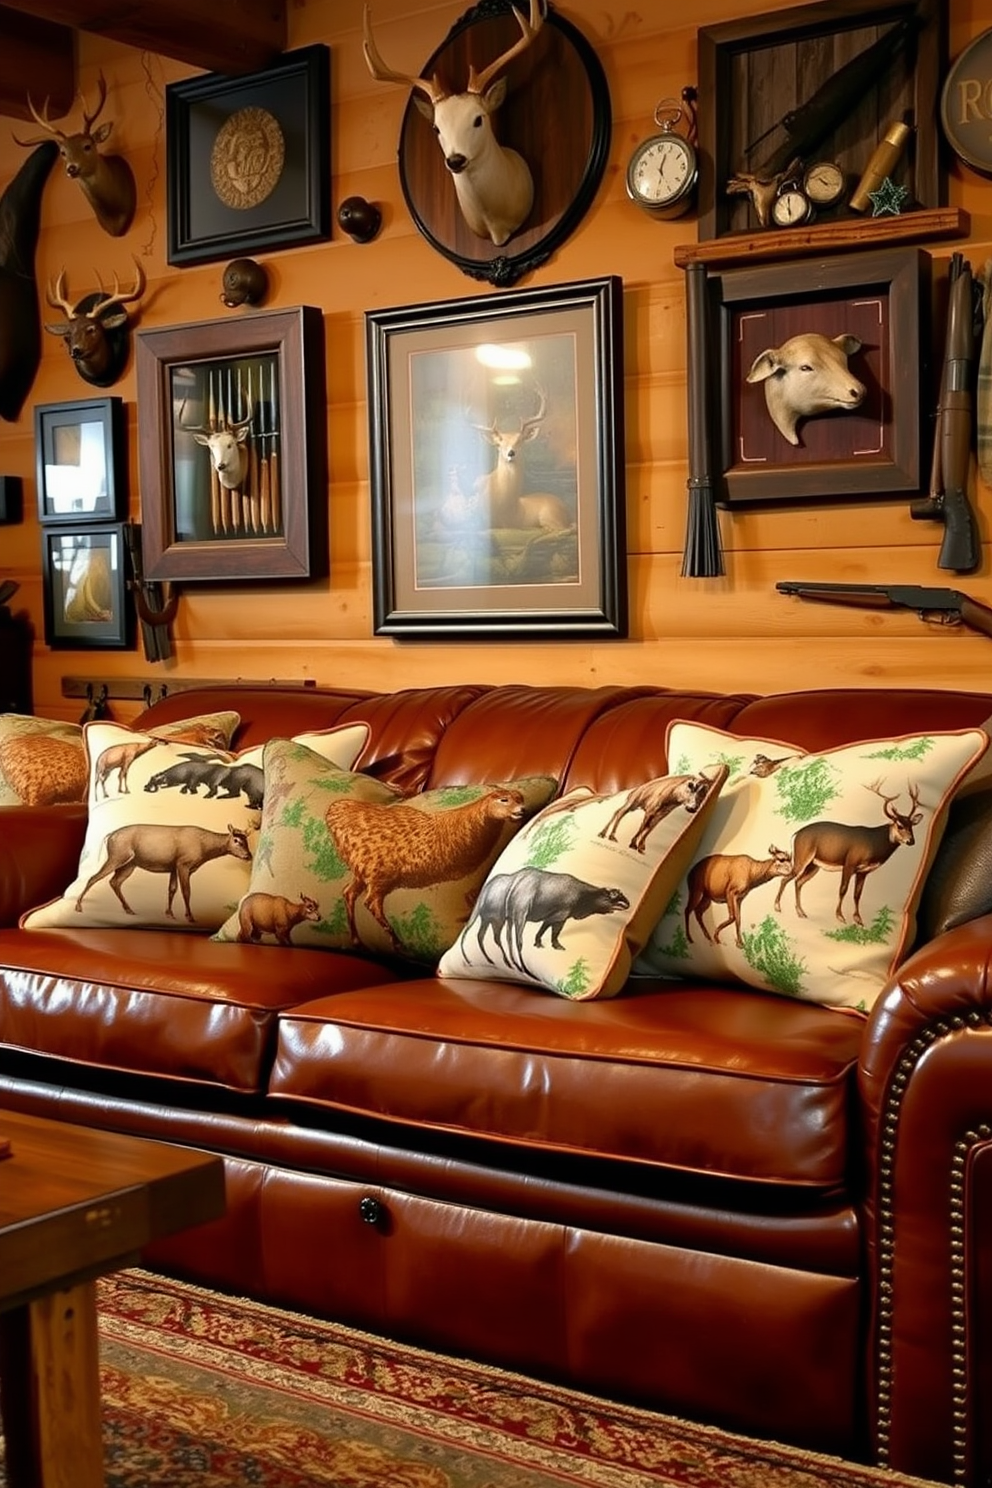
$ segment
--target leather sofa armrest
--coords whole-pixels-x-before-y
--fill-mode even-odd
[[[88,812],[85,804],[64,804],[38,807],[14,806],[0,808],[0,926],[14,926],[22,913],[60,895],[75,876],[85,835]]]
[[[913,954],[897,972],[870,1014],[858,1069],[865,1146],[865,1237],[871,1287],[869,1375],[872,1384],[875,1445],[879,1462],[899,1469],[912,1461],[915,1474],[941,1481],[972,1481],[976,1462],[984,1451],[981,1420],[982,1393],[992,1385],[992,1335],[979,1325],[992,1314],[992,1266],[985,1260],[992,1206],[992,916],[985,916],[942,934]]]

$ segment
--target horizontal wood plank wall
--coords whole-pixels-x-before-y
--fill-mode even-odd
[[[626,200],[623,174],[631,150],[652,129],[655,104],[696,79],[696,28],[769,10],[768,0],[695,0],[691,28],[671,29],[669,6],[607,7],[598,0],[570,0],[557,8],[587,36],[602,60],[611,92],[613,128],[608,168],[591,209],[574,235],[521,288],[616,274],[624,281],[627,516],[631,638],[615,643],[396,642],[372,637],[372,586],[363,313],[365,309],[491,293],[430,248],[407,213],[395,164],[406,90],[373,82],[361,57],[361,0],[290,0],[290,47],[324,42],[331,48],[333,240],[325,245],[259,256],[271,276],[267,308],[314,303],[324,312],[328,399],[330,578],[310,585],[190,584],[182,593],[172,661],[150,665],[141,652],[51,651],[43,644],[42,593],[34,466],[32,406],[101,394],[74,373],[60,339],[45,335],[41,368],[20,419],[0,425],[0,472],[24,478],[25,519],[0,531],[0,576],[20,583],[13,608],[27,611],[35,628],[34,703],[38,714],[72,719],[80,702],[62,697],[62,676],[147,677],[156,689],[171,678],[280,678],[387,688],[458,681],[617,682],[771,691],[810,686],[927,685],[986,688],[992,675],[992,649],[986,638],[921,623],[915,616],[815,605],[777,595],[773,586],[780,577],[956,585],[992,605],[989,545],[992,494],[973,470],[972,488],[983,539],[983,568],[968,578],[942,575],[936,567],[940,527],[911,521],[905,500],[845,501],[721,514],[727,576],[710,581],[680,578],[686,507],[686,369],[684,280],[672,250],[697,235],[694,214],[673,223],[651,221]],[[164,86],[192,73],[181,64],[84,34],[79,37],[80,84],[89,93],[102,69],[109,83],[106,116],[115,122],[110,144],[128,156],[138,180],[138,211],[126,237],[112,240],[98,228],[77,188],[56,165],[45,191],[36,267],[41,286],[65,267],[74,298],[116,273],[127,282],[137,256],[149,277],[139,323],[144,328],[239,315],[219,303],[223,262],[178,270],[166,264]],[[394,67],[419,67],[467,7],[467,0],[375,0],[375,23],[383,52]],[[950,202],[971,214],[970,240],[929,245],[938,274],[955,247],[965,252],[976,272],[992,254],[992,184],[956,163],[950,169]],[[356,245],[336,226],[336,207],[354,193],[381,206],[383,229],[373,244]],[[950,0],[951,58],[987,25],[987,0]],[[121,381],[108,391],[126,400],[132,516],[139,516],[134,358]],[[9,181],[25,157],[12,136],[28,132],[13,120],[0,120],[0,187]],[[114,702],[114,715],[127,721],[138,705]]]

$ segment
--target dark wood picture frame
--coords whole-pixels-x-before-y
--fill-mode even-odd
[[[121,520],[127,515],[126,454],[126,431],[123,400],[119,397],[106,397],[51,404],[39,404],[34,407],[34,424],[38,518],[42,524],[62,523],[77,526],[87,521],[102,522]]]
[[[725,195],[724,185],[738,170],[757,170],[773,148],[788,139],[781,126],[748,153],[748,148],[790,111],[802,107],[831,75],[905,17],[919,21],[913,47],[852,105],[838,128],[824,136],[816,156],[838,162],[852,190],[888,127],[908,113],[914,126],[910,145],[894,173],[910,192],[908,207],[944,207],[947,189],[933,102],[938,96],[947,58],[947,7],[938,0],[846,0],[842,7],[829,0],[819,2],[703,28],[698,33],[699,97],[709,103],[699,111],[700,180],[698,234],[700,241],[757,228],[757,220],[746,197]],[[854,214],[842,203],[817,218],[825,223],[865,221],[865,214]]]
[[[328,240],[331,235],[330,200],[330,54],[327,45],[320,43],[284,54],[275,65],[248,77],[213,72],[166,86],[168,261],[172,266],[208,262],[231,256],[283,249]],[[214,186],[215,170],[226,187],[232,180],[243,193],[253,190],[260,198],[248,205],[224,202]],[[263,197],[265,169],[277,177]],[[254,147],[255,156],[245,164],[249,145]],[[275,157],[283,150],[281,170]]]
[[[576,228],[592,204],[608,161],[612,122],[608,84],[598,54],[574,24],[557,14],[550,5],[536,41],[507,68],[508,95],[494,118],[499,143],[518,151],[529,164],[535,185],[534,206],[521,228],[502,247],[472,233],[457,205],[452,179],[431,126],[411,98],[404,113],[399,146],[399,172],[405,200],[416,226],[431,245],[469,276],[505,288],[545,262]],[[428,78],[436,71],[464,88],[471,61],[479,69],[521,38],[511,0],[483,0],[457,20],[448,35],[419,71]],[[527,0],[516,0],[525,14]]]
[[[611,278],[366,313],[375,635],[402,636],[579,638],[624,636],[627,627],[623,415],[622,283]],[[506,431],[518,435],[521,508],[512,489],[498,505],[485,485],[500,452],[491,448]],[[543,513],[546,525],[528,527]]]
[[[136,340],[140,481],[144,578],[154,581],[297,579],[322,576],[327,570],[325,353],[322,311],[304,306],[137,333]],[[206,438],[211,429],[244,422],[251,413],[244,440],[245,480],[233,491],[221,485]]]
[[[42,528],[42,558],[45,643],[52,649],[128,649],[133,646],[133,616],[127,593],[126,549],[122,523],[81,524],[74,526],[59,523]]]
[[[716,499],[720,505],[918,494],[922,483],[923,393],[928,384],[929,254],[912,247],[838,256],[817,261],[707,272],[705,335],[689,347],[690,376],[705,390],[702,439],[709,456]],[[799,445],[792,446],[769,418],[763,384],[745,381],[755,355],[807,330],[829,336],[847,333],[859,336],[863,347],[848,360],[851,372],[867,389],[859,409],[807,418],[798,424]]]

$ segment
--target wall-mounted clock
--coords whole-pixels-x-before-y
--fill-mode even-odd
[[[670,100],[661,100],[655,111],[655,119],[660,131],[642,141],[631,155],[626,172],[626,187],[629,198],[653,217],[669,220],[682,216],[693,203],[699,175],[698,156],[693,142],[694,118],[690,117],[689,135],[677,132],[676,127],[687,110]],[[690,108],[696,92],[688,87],[683,93],[683,99]]]

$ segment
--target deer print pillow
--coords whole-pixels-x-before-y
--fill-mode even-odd
[[[60,803],[81,803],[85,801],[87,788],[87,763],[83,740],[83,728],[78,724],[15,714],[2,714],[0,718],[0,805],[42,806]],[[240,721],[240,715],[232,711],[201,715],[160,726],[153,731],[157,736],[178,738],[227,749]]]
[[[780,741],[737,737],[706,726],[677,722],[670,726],[667,743],[670,766],[685,771],[725,766],[729,776],[688,868],[634,967],[635,974],[690,975],[719,980],[735,979],[763,990],[836,1007],[867,1011],[914,942],[916,909],[956,791],[989,747],[989,735],[979,729],[865,741],[815,754]]]
[[[139,928],[164,927],[211,933],[226,919],[248,886],[263,806],[262,746],[236,755],[219,749],[134,731],[120,725],[96,722],[85,725],[89,817],[77,874],[61,897],[22,916],[23,928],[102,926]],[[359,723],[299,736],[328,758],[350,767],[368,742],[368,725]]]
[[[265,805],[247,892],[215,937],[220,940],[306,945],[331,950],[358,948],[433,965],[462,929],[479,889],[496,856],[529,816],[553,796],[557,781],[544,776],[506,782],[441,788],[405,797],[386,784],[336,767],[303,745],[279,739],[264,747]]]
[[[483,886],[466,927],[439,964],[439,975],[531,983],[575,1001],[615,996],[625,985],[633,961],[685,870],[726,778],[727,768],[719,762],[707,769],[658,778],[606,796],[578,789],[550,805],[521,830],[498,859]]]

